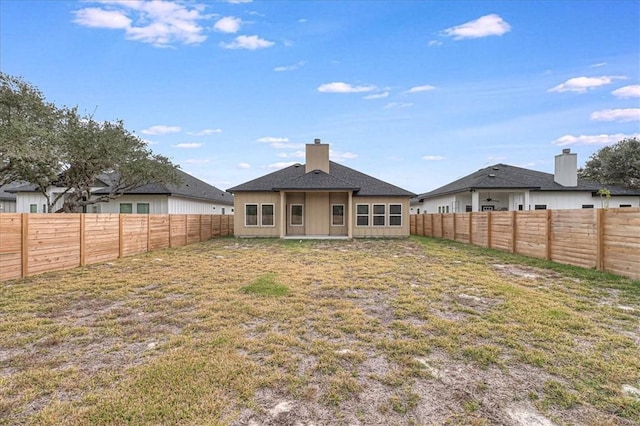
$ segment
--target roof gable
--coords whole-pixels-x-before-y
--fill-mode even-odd
[[[228,189],[229,192],[250,192],[292,190],[352,190],[359,196],[411,196],[415,194],[393,185],[334,162],[329,161],[329,174],[318,169],[305,174],[305,167],[299,163]]]

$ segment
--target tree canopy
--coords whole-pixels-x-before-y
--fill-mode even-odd
[[[589,160],[585,163],[585,167],[578,170],[579,177],[585,179],[601,183],[607,185],[617,185],[632,188],[640,188],[640,140],[637,138],[626,138],[613,145],[604,147],[592,155]]]
[[[58,201],[64,200],[61,211],[72,212],[84,206],[117,198],[125,192],[151,183],[166,184],[180,184],[179,177],[174,164],[166,157],[152,153],[144,141],[125,129],[122,121],[96,121],[92,116],[81,116],[75,108],[59,107],[47,102],[39,90],[18,78],[0,72],[0,185],[19,180],[30,182],[46,199],[49,212]],[[91,192],[98,177],[109,185],[107,191],[98,196]],[[50,192],[52,186],[60,187],[62,191]]]

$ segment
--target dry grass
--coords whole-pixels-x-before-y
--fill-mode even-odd
[[[622,389],[640,388],[640,283],[613,276],[425,238],[413,237],[407,240],[299,241],[221,239],[59,273],[52,273],[0,284],[0,424],[447,424],[532,424],[559,423],[628,425],[640,423],[640,398]]]

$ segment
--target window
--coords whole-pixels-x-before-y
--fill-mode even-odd
[[[482,211],[494,211],[495,207],[492,205],[483,205],[481,208]]]
[[[417,214],[420,214],[420,208],[417,209]]]
[[[632,207],[632,205],[630,204],[620,204],[619,208],[620,207]]]
[[[402,226],[402,205],[400,204],[390,204],[389,207],[389,225],[392,226]]]
[[[245,226],[258,226],[258,205],[256,204],[246,204],[245,207]]]
[[[386,212],[386,206],[383,204],[373,204],[373,226],[385,226]]]
[[[346,207],[342,204],[335,204],[333,205],[332,206],[332,226],[344,226],[344,207]]]
[[[594,208],[594,205],[592,204],[583,204],[582,207],[582,209],[590,209]]]
[[[303,205],[299,204],[291,204],[290,209],[290,225],[293,226],[303,226]]]
[[[472,212],[472,205],[465,205],[465,212]]]
[[[261,207],[261,225],[264,226],[274,226],[274,204],[262,204]]]
[[[133,211],[132,207],[132,203],[120,203],[119,206],[119,210],[121,214],[131,214]]]
[[[222,214],[224,215],[225,213],[225,208],[223,207],[222,206],[221,213]]]
[[[523,204],[519,204],[518,206],[518,210],[521,211],[523,211]]]
[[[537,205],[537,203],[534,207],[535,210],[545,210],[547,209],[547,205]]]
[[[37,213],[37,204],[30,204],[30,213]]]
[[[369,205],[367,204],[357,204],[356,207],[356,225],[359,226],[369,226]]]
[[[149,203],[137,203],[136,206],[136,212],[139,214],[149,214]]]
[[[446,213],[449,213],[449,206],[446,206]]]

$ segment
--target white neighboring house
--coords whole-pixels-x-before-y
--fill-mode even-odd
[[[12,213],[16,212],[16,197],[15,193],[7,192],[7,191],[12,189],[25,183],[23,182],[14,182],[0,187],[0,213]]]
[[[411,202],[411,214],[432,213],[450,213],[505,210],[576,209],[584,208],[621,207],[640,207],[640,190],[602,184],[577,179],[577,154],[571,153],[569,149],[563,149],[562,154],[555,156],[555,170],[553,174],[502,164],[497,164],[477,171],[432,191],[415,196]],[[598,191],[603,188],[610,190],[611,196],[608,200],[599,195]]]
[[[233,214],[233,195],[217,188],[178,169],[179,176],[182,181],[181,185],[150,184],[128,191],[123,195],[108,202],[102,202],[86,206],[82,211],[88,213],[127,213],[150,214]],[[46,199],[42,194],[36,191],[33,185],[25,184],[8,190],[16,195],[16,213],[46,213]],[[97,179],[91,192],[96,195],[109,194],[109,179],[105,177]],[[64,188],[52,187],[49,191],[51,195],[62,192]],[[63,198],[54,206],[53,211],[60,209],[63,203]]]

